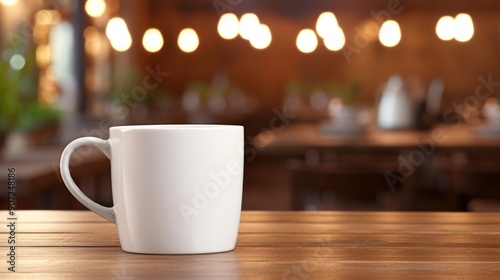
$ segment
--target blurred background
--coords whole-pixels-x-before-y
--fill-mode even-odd
[[[63,147],[73,139],[83,136],[108,137],[109,126],[128,124],[213,123],[245,125],[245,173],[243,209],[300,210],[500,211],[500,90],[500,2],[493,0],[476,1],[386,0],[329,1],[278,0],[274,1],[224,0],[0,0],[0,180],[5,187],[8,167],[17,167],[17,206],[23,209],[82,209],[81,205],[66,190],[59,177],[58,160]],[[105,205],[112,205],[108,159],[96,150],[82,149],[72,157],[73,176],[87,195]],[[0,201],[7,206],[6,187],[0,190]]]

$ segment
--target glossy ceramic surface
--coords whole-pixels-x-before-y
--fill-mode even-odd
[[[120,241],[124,251],[139,253],[162,254],[184,254],[220,252],[234,249],[237,237],[241,208],[243,172],[243,126],[211,125],[146,125],[144,126],[123,126],[110,128],[110,139],[106,140],[90,137],[80,138],[68,144],[61,157],[61,172],[63,180],[70,191],[83,205],[117,225]],[[88,145],[97,147],[111,159],[112,187],[114,206],[110,208],[104,207],[92,201],[79,190],[70,175],[68,166],[70,154],[78,147]]]

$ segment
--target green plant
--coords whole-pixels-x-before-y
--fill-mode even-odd
[[[303,94],[305,85],[299,80],[289,80],[285,86],[285,93],[288,95],[292,95],[299,96]]]
[[[132,96],[132,92],[134,87],[141,84],[139,73],[136,69],[130,68],[124,68],[126,69],[121,69],[115,73],[110,94],[108,97],[112,101],[118,101],[120,105],[129,106],[129,107],[134,105],[132,104],[144,102],[145,98],[140,100],[134,96]]]
[[[0,133],[4,134],[12,130],[23,131],[32,131],[58,121],[61,116],[61,112],[53,106],[41,104],[38,100],[38,70],[35,63],[34,55],[25,55],[15,54],[21,62],[22,67],[18,69],[13,68],[10,61],[14,55],[4,55],[7,53],[14,53],[12,49],[8,49],[0,59]]]
[[[358,83],[354,82],[343,83],[335,82],[329,82],[331,83],[327,83],[326,88],[330,95],[334,97],[338,97],[342,99],[344,104],[352,105],[356,103],[357,97],[359,91],[359,87]]]

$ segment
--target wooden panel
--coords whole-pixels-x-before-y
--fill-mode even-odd
[[[247,12],[256,12],[262,22],[270,27],[274,39],[267,50],[255,50],[244,39],[224,40],[218,35],[216,29],[219,15],[214,3],[227,3],[227,1],[161,1],[149,1],[149,13],[142,11],[141,27],[152,26],[160,28],[165,36],[165,48],[160,52],[150,55],[138,47],[134,53],[139,69],[159,63],[164,70],[171,74],[161,86],[175,96],[181,95],[189,81],[198,80],[210,82],[215,73],[225,73],[237,85],[250,95],[257,97],[263,105],[278,106],[282,99],[286,83],[295,78],[308,83],[332,80],[343,82],[353,80],[360,83],[360,102],[373,105],[379,88],[392,74],[397,73],[407,76],[418,76],[427,84],[433,77],[441,77],[445,82],[445,109],[452,108],[454,102],[461,103],[466,96],[473,94],[479,84],[478,76],[486,78],[491,74],[493,82],[500,79],[497,75],[500,70],[497,62],[500,58],[498,37],[500,6],[499,1],[406,1],[402,0],[352,1],[228,1],[234,5],[226,7],[225,11],[241,15]],[[295,44],[297,33],[304,28],[314,28],[318,15],[325,10],[333,11],[345,33],[346,41],[351,47],[338,52],[328,51],[320,40],[317,50],[311,54],[303,54],[298,51]],[[440,17],[446,15],[455,15],[462,12],[470,13],[474,22],[475,33],[471,42],[442,41],[435,35],[435,26]],[[398,21],[402,30],[402,39],[399,45],[393,48],[383,47],[376,37],[380,25],[387,17]],[[179,32],[186,27],[195,28],[200,38],[200,46],[194,53],[186,54],[181,52],[176,44]],[[138,30],[133,38],[141,38],[143,30]],[[138,8],[133,6],[122,5],[124,10]],[[392,8],[398,11],[391,14]]]

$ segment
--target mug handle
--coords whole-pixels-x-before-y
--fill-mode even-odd
[[[110,145],[108,140],[104,140],[94,137],[82,137],[74,140],[66,146],[62,153],[60,161],[60,171],[63,181],[70,192],[77,200],[89,209],[111,222],[114,223],[116,222],[114,214],[113,207],[105,207],[93,201],[83,193],[75,183],[70,173],[69,166],[69,161],[72,153],[80,146],[92,146],[97,148],[103,152],[110,160],[111,158]]]

